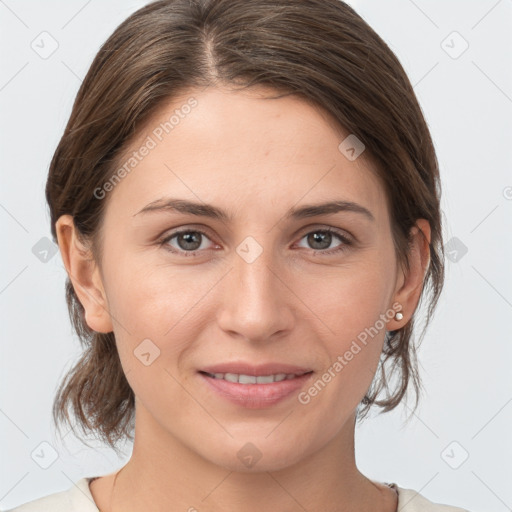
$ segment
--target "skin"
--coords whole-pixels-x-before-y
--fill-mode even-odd
[[[346,135],[326,113],[294,96],[265,100],[266,88],[240,92],[212,87],[203,91],[191,90],[163,107],[128,148],[136,151],[153,129],[193,96],[199,103],[109,194],[102,232],[103,256],[101,262],[94,261],[88,247],[79,241],[68,214],[57,221],[58,239],[64,263],[85,311],[87,324],[97,332],[114,332],[123,368],[136,397],[136,420],[133,453],[117,480],[111,504],[113,473],[91,482],[91,493],[102,511],[162,510],[252,511],[396,511],[398,498],[393,490],[364,476],[356,467],[354,451],[355,410],[374,378],[386,332],[405,326],[417,306],[429,257],[429,222],[420,218],[412,231],[411,270],[406,275],[396,263],[385,193],[365,153],[351,162],[337,148]],[[275,361],[311,368],[316,379],[349,349],[357,335],[374,324],[396,301],[401,305],[402,321],[392,319],[306,406],[298,402],[296,394],[268,408],[249,409],[233,404],[211,391],[196,372],[205,365],[236,360],[260,363]],[[170,197],[213,204],[234,217],[228,222],[169,211],[136,214],[153,200]],[[343,199],[360,204],[372,212],[374,222],[353,211],[295,220],[284,219],[289,208]],[[184,256],[188,246],[176,236],[166,244],[183,254],[173,254],[157,241],[177,228],[206,231],[195,257]],[[322,245],[307,236],[330,226],[352,236],[353,243],[338,253],[332,252],[345,243],[334,235]],[[160,350],[160,356],[147,367],[132,352],[148,337]],[[235,251],[247,236],[253,237],[264,251],[250,264]],[[263,454],[253,467],[247,468],[236,454],[249,441]]]

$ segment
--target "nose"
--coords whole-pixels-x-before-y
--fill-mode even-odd
[[[223,281],[220,291],[222,293],[221,308],[218,313],[218,324],[223,331],[231,335],[252,342],[262,342],[273,340],[291,330],[295,317],[295,310],[297,302],[290,287],[290,279],[287,270],[273,258],[271,250],[263,250],[253,262],[241,252],[233,254],[233,267]]]

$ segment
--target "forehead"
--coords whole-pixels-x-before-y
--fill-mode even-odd
[[[379,179],[374,172],[369,154],[364,152],[353,161],[339,148],[349,135],[327,112],[295,95],[272,98],[279,95],[274,90],[259,87],[241,91],[216,88],[189,90],[164,103],[144,126],[119,160],[117,167],[127,171],[111,193],[111,200],[133,212],[148,203],[166,195],[225,205],[226,209],[242,211],[249,208],[288,208],[300,201],[308,203],[318,200],[342,199],[353,200],[370,207],[377,217],[385,212],[378,211],[384,201],[384,191]]]

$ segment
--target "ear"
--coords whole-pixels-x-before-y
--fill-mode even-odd
[[[72,215],[62,215],[55,224],[60,252],[68,275],[71,281],[76,294],[85,311],[85,321],[92,330],[104,333],[112,332],[113,328],[106,295],[101,277],[99,267],[95,261],[90,249],[81,242],[74,224]]]
[[[408,256],[410,269],[406,274],[406,270],[399,269],[394,297],[394,301],[398,302],[401,306],[400,310],[403,315],[401,320],[392,319],[389,323],[387,329],[390,330],[395,330],[405,326],[412,316],[418,304],[424,281],[424,277],[429,265],[430,259],[430,250],[431,230],[429,222],[425,219],[417,219],[416,225],[411,228],[411,234],[410,251]]]

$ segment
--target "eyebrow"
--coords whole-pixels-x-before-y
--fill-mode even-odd
[[[212,205],[204,203],[199,203],[181,199],[167,198],[163,198],[151,202],[133,216],[153,212],[170,211],[215,219],[226,222],[231,221],[232,218],[226,211]],[[340,212],[352,212],[361,214],[370,220],[375,221],[373,214],[366,208],[354,202],[342,200],[338,200],[317,204],[312,204],[290,209],[283,218],[298,220],[316,216],[334,214]]]

